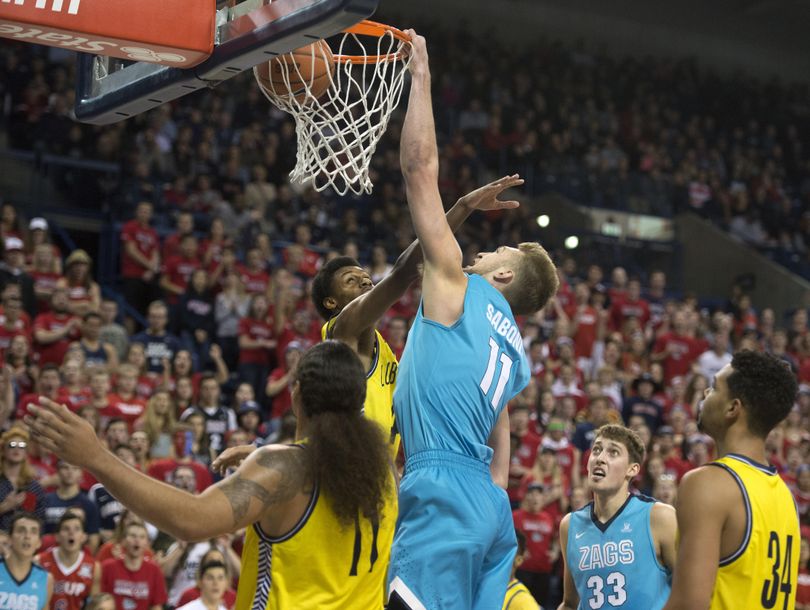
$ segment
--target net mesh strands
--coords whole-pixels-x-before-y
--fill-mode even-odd
[[[325,92],[318,99],[312,94],[313,70],[308,70],[305,79],[299,64],[287,56],[277,58],[280,68],[276,83],[261,87],[266,97],[278,108],[293,115],[296,124],[297,150],[296,166],[290,174],[291,182],[304,183],[310,180],[318,192],[331,186],[339,195],[371,193],[373,186],[368,174],[371,160],[391,116],[401,97],[410,56],[407,52],[410,43],[405,35],[395,29],[370,22],[362,22],[339,36],[338,41],[330,46],[334,51],[334,71],[326,71],[330,82]],[[324,63],[332,61],[320,44],[309,46],[312,64],[316,64],[316,53]]]

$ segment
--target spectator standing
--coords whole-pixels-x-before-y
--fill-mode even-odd
[[[136,206],[134,219],[124,224],[121,231],[122,254],[121,259],[121,273],[123,280],[124,295],[126,302],[140,314],[144,314],[147,306],[156,296],[155,284],[160,267],[159,243],[157,233],[151,226],[153,208],[151,202],[143,201]],[[126,322],[131,335],[134,331],[136,323],[129,317]]]
[[[29,435],[26,429],[19,426],[14,426],[0,436],[2,476],[0,480],[0,529],[8,531],[15,511],[20,510],[31,513],[41,522],[45,514],[45,494],[40,484],[35,478],[35,474],[28,460],[28,447]]]
[[[559,544],[557,540],[555,518],[543,509],[547,503],[544,497],[544,487],[542,483],[536,482],[529,485],[521,508],[512,512],[516,530],[524,535],[527,554],[515,575],[529,590],[532,596],[542,604],[550,604],[550,584],[556,560],[559,554]]]
[[[238,275],[234,271],[224,275],[222,291],[216,296],[214,309],[216,324],[216,338],[222,349],[223,359],[230,370],[236,369],[239,355],[238,339],[240,322],[248,313],[251,302],[244,289]]]
[[[265,395],[265,386],[274,352],[278,343],[276,337],[274,321],[269,317],[267,296],[261,294],[257,294],[251,297],[249,315],[239,321],[239,379],[251,384],[258,402],[262,403]]]
[[[51,301],[51,311],[39,315],[34,319],[33,332],[36,349],[39,355],[39,365],[54,364],[61,366],[71,342],[77,340],[80,336],[80,330],[81,320],[69,312],[68,307],[69,303],[67,290],[63,287],[57,287],[53,293]]]
[[[177,305],[186,290],[191,276],[194,271],[202,267],[198,255],[198,243],[196,237],[192,234],[183,235],[180,245],[180,254],[170,257],[164,261],[161,271],[160,286],[163,290],[167,302],[171,305]]]
[[[103,342],[100,338],[102,323],[102,316],[96,311],[89,311],[82,316],[81,334],[75,346],[83,352],[85,367],[96,367],[100,366],[114,371],[118,364],[118,355],[114,347]]]
[[[68,293],[68,309],[73,315],[82,316],[91,311],[97,312],[100,304],[101,298],[99,285],[93,279],[91,273],[92,260],[88,253],[81,249],[76,249],[68,256],[65,262],[65,276],[57,281],[57,287],[65,287]]]
[[[225,449],[225,434],[238,428],[234,410],[220,403],[221,392],[219,384],[213,374],[203,374],[200,383],[200,397],[197,407],[191,407],[181,414],[181,421],[186,421],[193,413],[201,413],[205,419],[205,434],[208,446],[215,455]]]
[[[38,555],[38,563],[49,572],[54,582],[54,591],[50,606],[55,610],[82,610],[91,596],[97,595],[100,591],[101,568],[90,553],[82,548],[87,538],[84,528],[84,522],[79,514],[68,510],[60,517],[56,532],[56,545]]]
[[[650,431],[654,433],[663,422],[663,407],[653,396],[659,388],[654,379],[649,373],[644,373],[634,380],[632,386],[635,395],[628,398],[624,401],[622,412],[623,421],[629,423],[632,416],[641,416]]]
[[[102,299],[99,310],[101,316],[102,324],[99,334],[99,340],[106,344],[110,345],[115,349],[119,362],[124,360],[129,342],[129,334],[124,326],[117,322],[119,311],[118,303],[114,300],[110,299]]]
[[[669,383],[675,376],[687,376],[690,371],[692,363],[697,356],[704,351],[700,341],[687,334],[687,326],[686,313],[680,309],[672,315],[672,330],[659,336],[652,350],[652,362],[661,362],[663,366],[665,382]]]
[[[4,243],[4,256],[0,266],[0,290],[4,290],[8,284],[16,284],[20,286],[20,297],[23,302],[23,307],[30,317],[36,316],[37,306],[33,279],[24,269],[24,262],[23,241],[18,237],[6,235]]]
[[[82,477],[82,470],[76,466],[60,461],[57,467],[58,483],[56,491],[47,494],[44,499],[45,515],[45,533],[52,534],[58,532],[62,517],[72,509],[79,508],[85,517],[84,530],[87,535],[87,544],[92,553],[99,547],[100,540],[99,531],[100,527],[97,507],[79,487],[79,483]]]
[[[214,337],[215,328],[214,305],[214,296],[207,284],[207,272],[202,269],[197,269],[191,275],[190,283],[181,299],[178,310],[178,327],[181,342],[191,353],[198,368],[205,368],[209,357],[208,353]]]
[[[133,336],[132,343],[139,343],[143,345],[147,371],[153,375],[162,374],[173,358],[180,346],[178,339],[167,331],[169,319],[169,312],[166,304],[161,301],[154,301],[149,305],[147,318],[148,328],[144,331]]]
[[[157,565],[143,558],[148,545],[147,528],[142,524],[130,523],[126,528],[122,545],[123,557],[106,560],[102,565],[101,591],[112,594],[115,599],[118,610],[161,610],[167,599],[166,590],[162,573]]]
[[[731,362],[732,356],[729,352],[729,337],[727,332],[716,332],[713,336],[714,342],[712,349],[704,352],[699,356],[697,362],[700,373],[705,377],[710,380],[725,366]]]

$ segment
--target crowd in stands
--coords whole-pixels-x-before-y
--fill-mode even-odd
[[[8,526],[17,508],[30,510],[45,520],[45,548],[60,541],[57,529],[66,510],[83,514],[89,553],[117,543],[126,561],[127,535],[121,528],[123,509],[93,478],[68,464],[58,463],[26,433],[22,418],[41,393],[61,402],[90,422],[116,455],[151,475],[193,492],[202,490],[218,478],[209,468],[214,457],[229,445],[292,441],[295,426],[288,389],[301,353],[320,339],[321,320],[310,296],[311,279],[325,260],[351,250],[351,244],[318,254],[305,224],[299,225],[295,241],[280,250],[273,249],[263,233],[242,252],[219,218],[213,221],[206,237],[198,238],[191,212],[179,213],[175,230],[161,240],[152,225],[153,204],[144,200],[121,229],[121,279],[133,317],[124,316],[115,300],[101,297],[88,253],[77,249],[64,256],[51,241],[45,219],[20,220],[19,211],[6,203],[0,215],[5,250],[0,269],[0,345],[4,359],[0,403],[9,422],[0,441],[0,528]],[[541,601],[550,603],[559,590],[558,524],[564,514],[589,502],[585,466],[594,431],[604,423],[623,422],[638,432],[647,445],[648,457],[634,490],[673,503],[683,474],[713,458],[716,448],[696,425],[702,394],[737,349],[771,351],[795,370],[802,385],[793,413],[768,437],[769,459],[794,492],[803,525],[810,527],[810,341],[807,311],[754,310],[748,294],[737,292],[727,306],[708,312],[694,296],[674,297],[663,271],[652,271],[644,282],[621,267],[605,269],[595,263],[580,269],[572,257],[558,259],[561,289],[545,311],[519,321],[533,374],[530,385],[509,404],[513,446],[509,490],[517,528],[525,534],[528,554],[518,575]],[[171,607],[193,583],[202,555],[214,547],[224,554],[229,574],[238,575],[239,538],[187,545],[150,530],[149,543],[133,544],[163,571]],[[420,296],[417,284],[389,311],[380,328],[399,357]],[[391,269],[384,247],[378,244],[367,268],[377,282]]]
[[[541,39],[528,46],[507,46],[496,39],[477,45],[473,33],[424,27],[432,45],[443,50],[433,56],[436,113],[442,157],[442,193],[452,202],[483,175],[519,172],[528,178],[528,192],[561,191],[580,203],[666,216],[688,209],[712,219],[744,242],[794,257],[803,272],[810,245],[810,159],[805,144],[810,136],[810,94],[807,84],[786,84],[774,79],[766,82],[741,75],[721,75],[688,59],[624,57]],[[199,215],[200,228],[207,229],[209,214],[222,217],[228,227],[239,229],[256,222],[275,239],[292,239],[296,222],[303,217],[311,226],[314,240],[342,248],[344,240],[357,240],[362,250],[404,229],[396,154],[402,112],[396,114],[376,153],[372,175],[376,193],[353,203],[290,186],[286,179],[295,159],[294,126],[289,116],[272,109],[248,72],[211,91],[194,94],[125,122],[97,128],[72,122],[74,69],[71,54],[16,42],[0,49],[0,87],[6,101],[6,130],[10,147],[121,164],[122,172],[114,207],[128,215],[137,201],[150,200],[163,219],[185,209]],[[382,220],[389,222],[382,236],[373,230]]]
[[[116,594],[115,578],[125,569],[142,575],[150,596],[137,607],[178,606],[199,594],[195,573],[214,554],[231,581],[239,576],[239,537],[187,545],[170,539],[125,510],[89,475],[56,461],[27,434],[22,418],[41,393],[63,403],[89,421],[121,460],[193,493],[217,480],[208,465],[225,447],[254,442],[288,442],[295,432],[288,390],[299,356],[320,338],[321,319],[309,296],[312,279],[325,260],[342,253],[358,257],[378,282],[413,236],[401,187],[397,144],[402,115],[395,114],[372,164],[373,196],[341,198],[288,184],[295,153],[294,125],[288,117],[271,108],[247,76],[118,124],[95,128],[70,121],[72,69],[47,49],[9,43],[0,48],[0,84],[8,101],[5,130],[10,146],[120,163],[123,170],[115,212],[120,222],[120,299],[106,299],[94,278],[94,261],[85,250],[63,251],[53,243],[46,218],[27,218],[9,201],[0,207],[3,259],[0,265],[0,404],[8,423],[0,441],[0,528],[7,528],[20,507],[44,519],[43,554],[56,546],[73,554],[77,538],[102,565],[100,589]],[[473,44],[463,32],[436,32],[428,41],[444,50],[435,54],[435,95],[442,159],[441,192],[448,203],[478,186],[482,173],[522,171],[544,189],[552,178],[575,199],[610,207],[668,215],[688,208],[719,222],[744,241],[806,253],[810,244],[810,160],[801,142],[807,141],[807,88],[718,76],[688,61],[618,58],[543,42],[519,51]],[[509,491],[517,528],[525,534],[529,554],[518,575],[545,605],[558,595],[560,569],[557,527],[563,514],[590,501],[583,470],[596,427],[620,421],[635,429],[647,444],[648,458],[634,489],[672,504],[684,473],[712,459],[715,447],[696,425],[700,401],[713,376],[740,349],[769,350],[794,368],[802,385],[793,413],[768,438],[770,461],[793,490],[803,525],[810,527],[810,335],[807,311],[755,310],[745,292],[734,293],[725,307],[706,312],[694,296],[677,297],[661,271],[602,267],[559,256],[560,291],[547,310],[520,322],[533,373],[529,386],[509,405],[513,445]],[[535,238],[526,210],[472,217],[458,235],[466,256],[497,242],[515,243]],[[379,329],[400,356],[420,297],[416,285],[391,310]],[[810,608],[809,546],[803,541],[798,607]],[[62,533],[77,512],[84,531],[72,536]],[[233,591],[222,591],[227,607],[233,607]]]

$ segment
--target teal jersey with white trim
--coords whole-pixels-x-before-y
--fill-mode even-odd
[[[651,530],[651,510],[656,500],[645,496],[630,495],[625,503],[608,523],[600,523],[593,513],[593,503],[570,514],[566,553],[567,568],[571,574],[580,598],[578,610],[598,610],[602,608],[621,608],[637,610],[661,610],[669,597],[671,588],[671,573],[658,560]]]
[[[398,371],[397,385],[394,394],[394,407],[406,457],[428,450],[446,450],[490,463],[493,450],[487,446],[487,441],[502,410],[509,400],[528,384],[530,373],[521,335],[508,303],[501,293],[480,275],[468,275],[462,316],[452,325],[445,326],[424,317],[421,304],[410,332]]]

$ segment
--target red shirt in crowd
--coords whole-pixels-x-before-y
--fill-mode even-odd
[[[90,388],[86,387],[82,387],[78,392],[74,392],[63,386],[59,388],[58,395],[58,402],[66,405],[72,412],[78,412],[84,405],[88,404],[91,398]]]
[[[162,272],[174,286],[178,286],[185,291],[191,276],[193,272],[201,267],[200,261],[196,258],[188,259],[181,256],[172,256],[163,263]],[[167,299],[170,303],[175,304],[179,302],[179,296],[172,293],[167,295]]]
[[[153,461],[148,467],[147,474],[152,477],[165,482],[170,483],[173,472],[180,465],[187,466],[195,471],[196,479],[197,491],[201,493],[203,491],[213,483],[210,471],[205,466],[198,462],[194,461],[181,462],[173,458],[166,458]]]
[[[57,283],[63,276],[60,274],[53,272],[31,271],[30,274],[34,283],[34,290],[51,293],[56,287]],[[37,313],[43,313],[50,310],[50,303],[46,300],[37,300]]]
[[[626,298],[614,303],[611,307],[610,313],[611,329],[621,331],[627,319],[634,317],[638,319],[642,328],[648,323],[650,316],[649,305],[646,300],[642,299],[632,300]]]
[[[554,517],[544,509],[538,513],[532,513],[523,509],[513,510],[513,519],[515,528],[525,536],[527,553],[525,558],[520,567],[521,570],[537,573],[550,574],[554,568],[549,556],[549,552],[556,537],[556,526]]]
[[[238,332],[239,336],[245,336],[253,340],[265,339],[271,341],[274,337],[273,321],[269,319],[260,320],[250,317],[246,317],[239,320]],[[243,364],[257,364],[265,366],[269,366],[271,359],[272,350],[268,348],[240,348],[239,353],[239,362]]]
[[[137,249],[146,259],[150,259],[158,248],[159,243],[156,231],[150,226],[143,227],[137,220],[131,220],[123,225],[121,233],[122,248],[121,257],[121,273],[123,278],[130,278],[141,279],[148,269],[143,266],[127,253],[126,248],[126,243],[134,243]]]
[[[520,437],[520,443],[515,453],[515,456],[523,467],[528,468],[532,468],[536,459],[539,446],[541,442],[541,437],[530,428]]]
[[[806,567],[801,567],[797,579],[797,585],[796,604],[810,605],[810,572]]]
[[[146,400],[140,398],[135,395],[126,399],[115,393],[109,396],[110,407],[117,412],[119,417],[125,420],[132,433],[134,423],[138,418],[142,416],[146,408]]]
[[[53,547],[38,555],[39,564],[53,576],[54,584],[51,607],[60,610],[83,610],[86,601],[91,594],[94,577],[95,561],[92,555],[86,551],[82,551],[76,563],[71,566],[64,565],[57,556],[57,547]]]
[[[662,362],[666,383],[670,382],[673,377],[688,375],[693,361],[703,352],[704,342],[685,335],[679,335],[673,332],[669,332],[660,336],[655,343],[652,353],[661,353],[665,351],[670,352]]]
[[[270,283],[270,275],[265,270],[261,269],[257,271],[253,271],[242,265],[237,265],[237,271],[247,294],[266,294]]]
[[[110,559],[102,563],[101,591],[114,595],[117,609],[122,610],[148,610],[154,606],[163,606],[167,601],[167,595],[164,578],[161,570],[157,565],[149,561],[144,560],[137,571],[131,571],[124,564],[124,559]]]
[[[593,347],[597,337],[597,331],[599,318],[597,310],[589,305],[586,305],[579,310],[578,315],[578,323],[576,331],[573,336],[574,348],[576,357],[581,357],[590,358],[593,351]]]
[[[187,589],[182,593],[177,603],[177,607],[179,608],[199,598],[202,593],[198,587],[194,586]],[[236,592],[233,588],[228,588],[223,595],[222,603],[228,610],[235,608],[236,598]]]
[[[291,397],[289,385],[272,398],[272,410],[271,417],[276,418],[281,417],[291,409]],[[274,369],[269,376],[267,381],[277,381],[287,374],[286,368],[282,366]]]
[[[39,366],[49,363],[51,363],[61,366],[68,350],[71,342],[80,339],[81,333],[78,324],[66,337],[55,342],[44,345],[36,343],[35,348],[39,356]],[[53,331],[65,328],[75,317],[67,313],[58,314],[51,312],[38,315],[35,319],[33,328],[35,334],[37,330]]]

